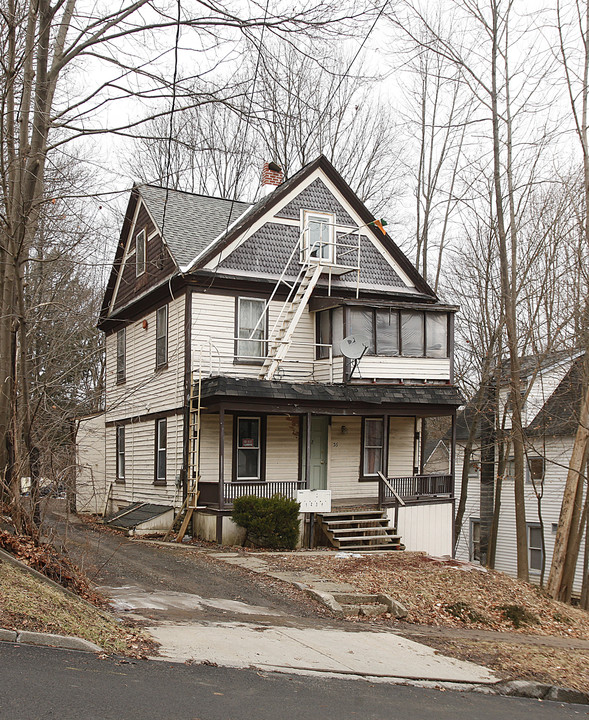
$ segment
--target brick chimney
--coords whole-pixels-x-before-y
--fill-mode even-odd
[[[262,196],[267,195],[271,192],[284,181],[284,174],[282,169],[276,162],[267,162],[263,164],[262,175]]]

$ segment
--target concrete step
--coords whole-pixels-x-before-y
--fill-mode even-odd
[[[344,615],[347,617],[357,616],[370,617],[376,617],[388,612],[389,610],[387,606],[381,603],[359,604],[349,604],[341,603],[341,607]]]

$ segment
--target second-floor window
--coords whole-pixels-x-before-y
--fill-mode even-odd
[[[266,357],[266,301],[263,299],[241,297],[237,298],[236,314],[236,346],[235,350],[236,358],[242,361],[255,360]]]
[[[544,458],[540,457],[528,457],[528,469],[526,479],[528,483],[537,485],[543,481],[545,468],[544,463]]]
[[[136,234],[136,275],[139,276],[145,272],[146,268],[146,234],[144,229]]]
[[[167,363],[168,357],[168,306],[164,305],[156,311],[156,368],[163,366]]]
[[[122,328],[117,333],[117,383],[121,383],[125,382],[126,376],[126,329]]]

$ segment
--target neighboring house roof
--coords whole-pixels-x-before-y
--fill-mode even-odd
[[[584,372],[584,357],[577,358],[561,382],[537,414],[526,430],[529,435],[537,436],[541,435],[554,436],[571,436],[576,434],[579,418],[580,405],[583,398]]]
[[[579,350],[573,349],[554,351],[544,354],[533,354],[520,357],[520,376],[522,380],[526,379],[541,371],[570,360],[579,354]],[[505,358],[501,363],[501,369],[500,376],[502,383],[509,380],[510,372],[510,363],[509,358]]]
[[[207,247],[235,221],[251,207],[250,203],[201,195],[149,185],[138,185],[137,189],[158,229],[163,236],[178,265],[185,265],[191,262],[196,255]]]

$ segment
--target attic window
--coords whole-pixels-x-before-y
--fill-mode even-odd
[[[143,228],[136,236],[136,276],[142,275],[146,269],[146,234]]]
[[[302,254],[302,262],[316,262],[320,261],[333,262],[335,255],[334,249],[335,245],[334,238],[334,231],[335,219],[333,214],[307,211],[303,211],[303,215]]]

